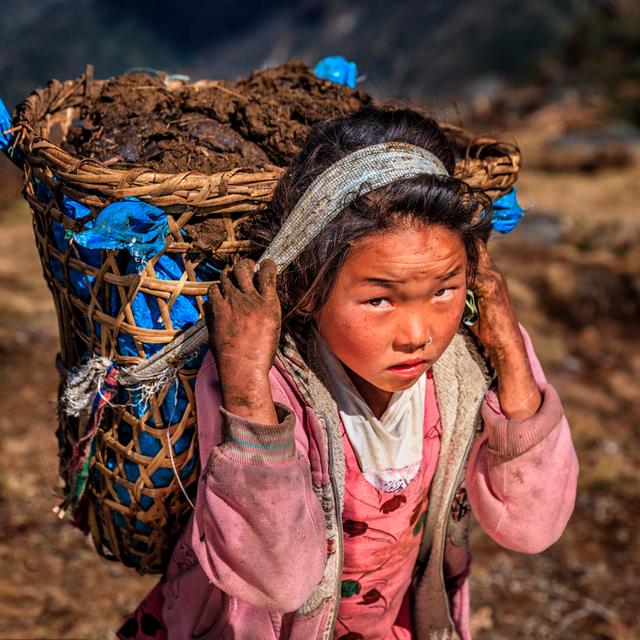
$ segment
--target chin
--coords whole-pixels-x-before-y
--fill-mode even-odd
[[[402,391],[408,389],[414,385],[418,380],[421,376],[416,376],[416,377],[404,380],[399,380],[391,382],[383,383],[379,385],[374,385],[383,391],[392,392]]]

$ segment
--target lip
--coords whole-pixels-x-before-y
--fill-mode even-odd
[[[428,364],[428,360],[424,359],[414,360],[387,368],[397,375],[405,377],[411,377],[421,372],[424,366]]]
[[[417,364],[421,364],[427,362],[427,358],[419,358],[411,360],[396,364],[389,368],[401,367],[405,367],[412,366]]]

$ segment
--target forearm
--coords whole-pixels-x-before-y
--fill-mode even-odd
[[[293,435],[295,419],[290,410],[279,404],[280,423],[267,428],[224,413],[226,438],[220,446],[214,448],[201,477],[195,511],[192,545],[203,569],[213,583],[228,594],[272,611],[291,611],[298,608],[321,579],[326,555],[324,515],[313,490],[308,459],[296,454]]]
[[[248,420],[266,425],[276,424],[278,420],[267,373],[246,370],[238,367],[234,369],[232,364],[224,363],[225,370],[221,369],[219,371],[223,405],[226,410]]]
[[[526,348],[509,294],[505,278],[492,261],[484,244],[479,242],[478,247],[479,255],[475,286],[479,314],[477,322],[471,327],[471,331],[477,336],[484,347],[498,376],[498,395],[504,415],[510,419],[522,420],[534,415],[539,408],[542,400],[527,354]]]
[[[325,525],[322,507],[313,490],[310,462],[304,451],[305,430],[288,397],[288,390],[272,369],[269,379],[278,419],[268,424],[261,424],[231,413],[223,408],[219,375],[213,354],[209,351],[199,371],[195,388],[198,433],[202,466],[194,515],[191,542],[201,566],[210,581],[227,593],[254,605],[276,611],[291,611],[296,609],[321,579],[326,555]]]
[[[497,373],[498,383],[498,396],[503,414],[510,419],[522,420],[530,417],[536,413],[540,406],[542,398],[531,367],[522,336],[518,330],[518,334],[514,341],[513,347],[507,351],[495,353],[492,358]]]

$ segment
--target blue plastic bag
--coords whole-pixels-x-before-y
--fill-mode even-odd
[[[20,169],[23,165],[23,159],[19,150],[14,148],[15,141],[14,136],[10,133],[6,133],[12,126],[11,117],[2,99],[0,99],[0,151],[4,152]]]
[[[156,296],[138,292],[131,302],[131,310],[138,327],[159,330],[165,329],[161,314],[160,307]],[[175,300],[169,312],[172,324],[174,329],[186,329],[197,321],[199,317],[199,311],[194,297],[179,295]],[[182,256],[178,254],[164,254],[155,262],[154,271],[158,280],[179,280],[184,272],[184,264]],[[133,356],[140,356],[131,337],[125,334],[119,334],[119,349],[120,355]],[[146,342],[143,346],[146,357],[150,357],[165,345]],[[111,299],[112,313],[119,309],[121,302],[117,291],[114,286],[111,293]],[[129,261],[125,273],[137,273],[139,266],[138,261],[134,258]]]
[[[64,215],[74,220],[84,220],[85,227],[90,228],[95,224],[91,218],[92,212],[89,208],[63,195],[61,211]],[[94,276],[80,272],[70,267],[68,271],[71,288],[79,298],[86,302],[90,301],[89,285],[94,283]],[[60,221],[53,220],[51,224],[53,244],[58,251],[65,254],[70,236],[69,232]],[[102,262],[102,255],[100,250],[94,249],[87,249],[78,245],[77,250],[79,258],[86,263],[99,268]],[[51,198],[51,193],[47,186],[37,180],[36,187],[36,198],[46,202]],[[51,257],[50,264],[54,276],[59,282],[64,283],[62,266],[57,259]]]
[[[341,55],[323,57],[315,66],[313,70],[317,77],[327,79],[338,84],[345,85],[353,89],[356,87],[357,75],[357,66],[355,62],[349,61]]]
[[[80,245],[89,249],[126,250],[133,256],[137,264],[136,272],[140,273],[149,259],[162,251],[165,247],[165,237],[170,233],[166,214],[163,210],[135,198],[127,199],[108,205],[98,215],[92,227],[83,231],[73,234],[74,241]]]
[[[493,203],[493,212],[492,223],[493,229],[501,233],[506,234],[513,230],[517,225],[524,213],[522,208],[517,201],[517,189],[514,187],[507,193],[496,199]]]

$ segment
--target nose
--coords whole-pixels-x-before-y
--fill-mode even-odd
[[[400,350],[408,353],[417,351],[423,348],[425,344],[429,343],[432,335],[430,328],[430,323],[423,309],[412,311],[405,311],[399,320],[395,340],[395,347]]]

